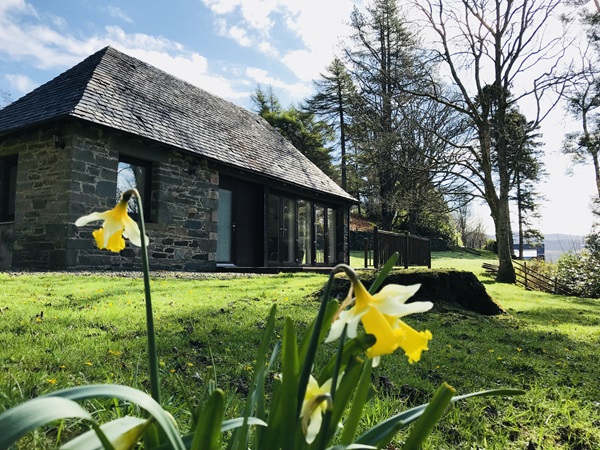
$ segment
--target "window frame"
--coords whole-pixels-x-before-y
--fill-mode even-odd
[[[144,212],[144,222],[151,222],[152,213],[151,208],[152,184],[152,175],[153,163],[150,161],[128,156],[126,155],[120,154],[118,159],[117,172],[117,194],[118,192],[119,164],[122,163],[140,167],[144,170],[144,185],[142,191],[138,190],[142,198],[142,205]],[[128,214],[135,220],[139,220],[139,214],[128,210]]]
[[[14,222],[15,218],[17,181],[18,163],[18,154],[1,158],[2,164],[3,179],[2,180],[0,204],[0,223]],[[13,169],[16,172],[13,179],[12,173]],[[11,203],[13,211],[9,211]]]

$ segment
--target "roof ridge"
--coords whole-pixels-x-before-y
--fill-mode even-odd
[[[66,117],[70,117],[130,134],[215,161],[222,164],[317,192],[347,199],[353,199],[259,115],[111,46],[107,46],[93,54],[0,112],[0,135]]]

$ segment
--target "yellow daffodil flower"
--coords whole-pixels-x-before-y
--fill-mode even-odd
[[[378,362],[379,356],[392,353],[399,347],[403,349],[408,357],[410,364],[420,359],[422,351],[428,350],[428,341],[433,338],[429,330],[418,332],[399,319],[410,314],[424,312],[430,310],[434,304],[430,302],[414,302],[406,304],[407,300],[415,294],[420,287],[420,283],[410,286],[394,285],[387,285],[377,294],[371,295],[357,278],[351,277],[352,286],[355,296],[355,304],[351,309],[342,311],[332,325],[326,343],[340,337],[345,326],[348,325],[347,333],[349,338],[356,337],[358,322],[362,322],[366,332],[376,337],[376,343],[366,351],[367,356]]]
[[[316,437],[320,429],[322,421],[322,416],[327,410],[331,408],[331,399],[330,395],[332,380],[328,380],[320,386],[315,378],[311,374],[307,387],[302,407],[301,414],[302,427],[304,432],[307,443],[312,443]]]
[[[125,195],[126,193],[121,196],[121,199],[115,207],[111,210],[103,212],[95,212],[77,219],[75,225],[79,227],[86,225],[91,222],[103,220],[102,227],[92,232],[99,249],[106,249],[115,252],[119,252],[125,248],[125,238],[138,247],[141,246],[141,234],[138,225],[134,220],[130,218],[127,212],[127,206],[132,194]],[[148,238],[146,235],[146,246],[148,242]]]

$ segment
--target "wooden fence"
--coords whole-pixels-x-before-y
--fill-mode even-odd
[[[564,295],[573,295],[572,291],[561,283],[555,278],[549,277],[527,266],[527,261],[512,260],[515,268],[516,279],[517,283],[529,290],[536,290],[549,293]],[[492,273],[497,273],[498,269],[497,265],[487,263],[483,263],[483,268]]]
[[[517,283],[521,284],[527,289],[537,290],[545,292],[563,295],[573,295],[570,289],[558,282],[557,278],[551,278],[528,267],[526,261],[513,261],[514,266],[517,279]]]
[[[410,266],[425,266],[431,269],[431,247],[429,238],[412,235],[405,233],[397,233],[380,230],[374,226],[373,237],[372,241],[365,241],[364,264],[364,268],[373,267],[377,268],[384,265],[395,252],[399,252],[399,257],[397,265],[407,268]]]

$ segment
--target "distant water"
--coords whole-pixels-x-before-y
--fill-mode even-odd
[[[545,236],[545,260],[549,262],[556,262],[563,253],[571,251],[578,251],[584,247],[584,236],[563,234],[549,234]]]

